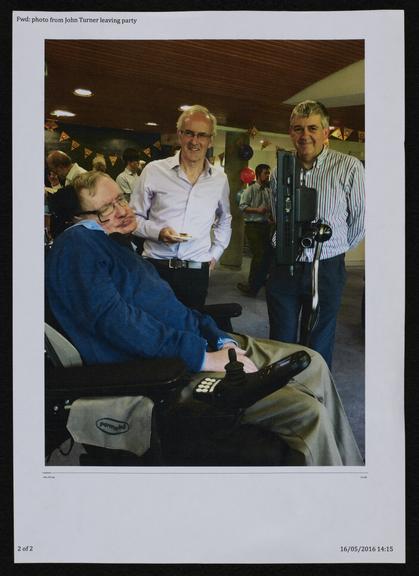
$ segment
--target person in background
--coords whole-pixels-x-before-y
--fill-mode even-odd
[[[173,157],[148,163],[143,170],[131,198],[131,205],[137,217],[137,228],[134,234],[145,239],[143,254],[156,268],[161,276],[170,284],[178,299],[189,307],[200,308],[205,304],[209,281],[209,274],[229,243],[231,235],[231,217],[229,201],[229,187],[227,178],[222,170],[210,164],[206,156],[216,132],[216,118],[204,106],[194,105],[182,113],[177,122],[177,132],[180,149]]]
[[[103,172],[105,173],[107,169],[106,161],[103,155],[97,155],[92,161],[92,170]]]
[[[59,179],[59,183],[52,187],[57,189],[63,186],[71,185],[76,176],[86,172],[87,171],[75,162],[72,161],[71,157],[64,152],[59,150],[52,150],[47,157],[47,165],[49,170]]]
[[[364,181],[364,168],[361,162],[355,157],[332,150],[327,145],[329,130],[329,114],[324,105],[319,102],[308,100],[296,105],[291,114],[289,132],[302,168],[302,178],[306,186],[317,190],[317,209],[316,220],[321,219],[332,228],[332,236],[322,247],[318,276],[319,292],[319,312],[318,321],[311,335],[310,346],[320,353],[331,368],[337,318],[346,277],[345,254],[348,250],[355,248],[364,237],[365,198]],[[291,276],[289,266],[273,264],[266,289],[271,339],[289,342],[297,342],[300,312],[303,301],[311,298],[311,273],[314,248],[305,248]],[[276,194],[277,176],[276,169],[272,173],[271,183],[272,195]]]
[[[138,181],[138,173],[140,165],[139,151],[134,148],[128,148],[124,150],[122,157],[125,165],[124,171],[117,176],[116,181],[128,201],[130,200],[133,191]]]
[[[238,283],[237,288],[245,295],[255,297],[266,282],[271,260],[271,247],[270,243],[272,231],[271,196],[269,184],[270,174],[270,166],[266,164],[259,164],[255,169],[256,181],[242,192],[239,207],[243,213],[245,225],[245,234],[252,256],[247,284]]]

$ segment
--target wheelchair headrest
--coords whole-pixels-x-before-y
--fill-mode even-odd
[[[50,212],[63,221],[70,221],[76,214],[80,210],[79,203],[74,187],[72,185],[68,185],[59,189],[53,194],[48,194],[48,205]]]

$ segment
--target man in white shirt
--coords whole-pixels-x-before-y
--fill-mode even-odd
[[[58,177],[60,181],[59,185],[53,187],[54,192],[63,185],[66,186],[71,185],[75,177],[87,171],[76,163],[72,161],[71,157],[64,152],[59,150],[54,150],[48,154],[47,161],[48,169]]]
[[[272,253],[270,243],[271,235],[271,197],[269,185],[270,173],[270,166],[266,164],[259,164],[255,169],[256,181],[242,192],[239,206],[243,214],[245,225],[245,233],[252,256],[247,284],[241,283],[237,284],[238,289],[247,296],[256,296],[259,290],[265,285],[269,270]]]
[[[129,201],[132,193],[138,181],[138,173],[140,166],[139,151],[133,148],[126,148],[123,153],[123,159],[125,167],[124,171],[117,176],[116,181],[121,190],[124,194],[126,199]]]
[[[216,118],[204,107],[195,104],[182,113],[177,122],[177,128],[180,150],[172,157],[148,163],[142,172],[131,198],[131,205],[137,217],[136,235],[145,239],[143,256],[155,265],[161,277],[169,283],[180,301],[190,307],[199,308],[204,305],[208,289],[209,274],[229,243],[231,235],[231,216],[229,202],[229,187],[227,178],[222,170],[211,165],[206,157],[216,131]]]

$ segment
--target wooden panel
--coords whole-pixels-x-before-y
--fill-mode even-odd
[[[220,124],[246,129],[255,124],[260,131],[286,132],[291,107],[282,103],[306,87],[351,64],[364,58],[364,42],[360,40],[283,41],[271,40],[186,40],[179,41],[70,40],[49,40],[44,44],[48,74],[46,79],[45,102],[46,117],[55,108],[69,109],[78,115],[64,122],[86,125],[133,129],[137,131],[156,131],[145,126],[146,121],[159,122],[158,132],[174,132],[179,105],[200,103],[207,106],[217,117]],[[346,125],[359,130],[364,129],[363,106],[334,109],[334,124]],[[94,98],[78,98],[71,93],[75,87],[87,87],[94,91]]]

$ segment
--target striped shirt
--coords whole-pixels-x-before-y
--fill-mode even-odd
[[[304,182],[306,186],[317,190],[317,203],[316,220],[320,219],[332,227],[332,236],[322,247],[321,259],[328,259],[344,253],[353,248],[365,237],[365,203],[364,170],[363,164],[356,158],[324,147],[322,151],[317,157],[311,169],[304,171]],[[277,167],[272,172],[270,181],[274,205],[275,203],[277,179]],[[305,248],[299,261],[313,261],[314,248]]]

